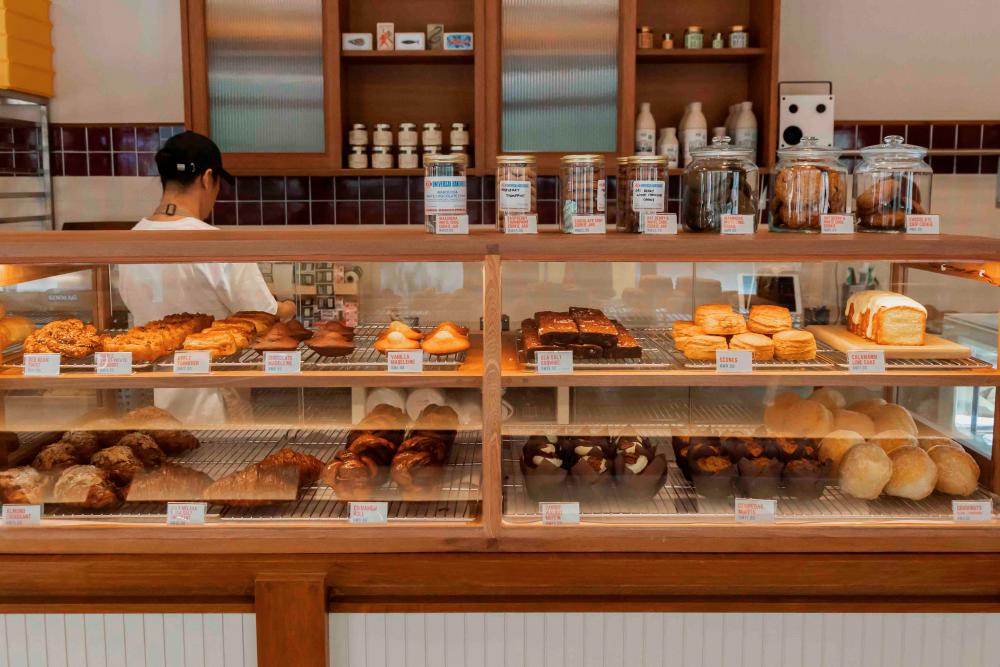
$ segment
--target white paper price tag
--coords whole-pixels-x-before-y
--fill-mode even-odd
[[[769,523],[774,522],[776,514],[777,505],[777,501],[773,499],[753,499],[737,498],[735,501],[735,519],[737,522],[758,523]]]
[[[992,511],[993,509],[991,500],[952,500],[953,520],[957,522],[988,522],[992,520]]]
[[[167,502],[167,524],[172,525],[204,525],[206,517],[207,503],[203,502]]]
[[[573,360],[572,351],[535,351],[536,372],[541,374],[552,373],[573,373]]]
[[[29,353],[23,355],[23,375],[28,376],[38,377],[55,376],[60,374],[61,357],[59,354],[41,353]]]
[[[845,214],[825,214],[820,217],[822,234],[853,234],[855,230],[854,227],[854,219],[853,215]]]
[[[104,375],[128,375],[132,373],[132,352],[96,352],[95,357],[96,373]]]
[[[573,215],[571,220],[572,234],[606,234],[606,217],[603,215]]]
[[[747,373],[752,372],[752,352],[749,350],[716,350],[716,373]]]
[[[912,234],[928,234],[935,235],[940,234],[940,226],[939,215],[933,214],[911,214],[906,216],[906,232]]]
[[[537,234],[537,214],[523,213],[508,213],[504,215],[504,232],[507,234]]]
[[[270,351],[264,353],[264,372],[270,374],[293,374],[301,372],[301,352],[297,351],[281,352],[283,351]]]
[[[755,216],[752,214],[743,215],[739,214],[723,214],[721,217],[721,234],[728,235],[750,235],[754,234],[754,226]]]
[[[388,519],[388,502],[349,502],[349,523],[357,525],[386,524]]]
[[[639,212],[643,211],[648,212],[661,212],[664,210],[666,182],[657,180],[638,180],[632,182],[632,206],[633,210]]]
[[[499,183],[497,207],[506,213],[513,212],[526,212],[530,210],[531,200],[531,183],[528,181],[510,180],[504,180]]]
[[[672,213],[640,213],[640,231],[645,234],[654,235],[678,235],[678,230],[677,215]]]
[[[41,520],[42,505],[26,505],[4,504],[2,507],[2,513],[3,525],[8,526],[16,526],[39,525]]]
[[[423,369],[423,350],[391,350],[387,352],[388,371],[396,373],[420,373]]]
[[[210,352],[206,350],[177,350],[174,355],[173,373],[177,374],[208,374],[210,371]]]
[[[440,214],[435,216],[435,233],[443,235],[456,235],[469,234],[468,214],[450,214],[442,215]]]
[[[539,512],[541,516],[542,523],[546,525],[564,525],[579,524],[580,520],[579,502],[541,502],[539,505]]]
[[[885,354],[883,350],[853,350],[846,353],[847,357],[849,372],[856,373],[886,373]]]

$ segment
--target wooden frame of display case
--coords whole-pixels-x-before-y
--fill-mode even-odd
[[[500,392],[504,386],[730,386],[780,382],[787,385],[856,384],[868,377],[832,370],[785,377],[761,372],[735,378],[697,371],[590,372],[544,377],[526,373],[504,356],[505,342],[500,326],[502,262],[519,260],[704,262],[862,259],[912,263],[911,268],[959,267],[977,277],[1000,258],[1000,240],[962,236],[866,235],[862,238],[759,233],[749,238],[686,234],[657,240],[614,232],[602,237],[573,237],[547,232],[534,236],[507,236],[481,228],[461,237],[431,236],[421,230],[376,228],[294,228],[196,232],[78,232],[0,233],[0,265],[20,266],[205,261],[479,261],[484,270],[482,356],[459,371],[393,376],[377,372],[306,372],[293,377],[269,378],[254,372],[218,372],[202,379],[151,373],[119,378],[69,374],[47,379],[0,373],[0,391],[62,387],[255,386],[480,386],[483,403],[482,517],[476,522],[445,526],[431,523],[364,527],[313,521],[263,521],[234,525],[177,526],[47,520],[39,527],[0,528],[0,611],[256,611],[260,664],[326,665],[325,611],[589,610],[814,611],[1000,611],[1000,522],[961,525],[936,522],[810,522],[752,526],[691,520],[685,523],[548,526],[505,523],[502,512]],[[986,369],[951,373],[907,371],[869,377],[885,385],[1000,385],[1000,370]],[[1000,491],[1000,438],[994,438],[994,454],[983,481]]]

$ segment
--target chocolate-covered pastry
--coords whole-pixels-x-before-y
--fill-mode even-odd
[[[815,499],[822,496],[826,488],[831,482],[832,461],[828,459],[821,462],[812,459],[800,458],[787,463],[783,472],[783,479],[787,495],[794,498],[809,499]]]
[[[262,459],[257,465],[264,470],[276,468],[288,468],[295,471],[297,475],[297,482],[300,489],[315,484],[324,466],[323,462],[314,456],[293,450],[287,447],[283,448]]]
[[[657,446],[655,442],[640,435],[634,434],[627,434],[617,436],[612,439],[611,443],[616,453],[626,450],[637,444],[648,450],[651,455],[655,455],[657,450]]]
[[[575,322],[568,312],[541,311],[534,314],[534,319],[538,327],[539,338],[542,344],[549,345],[568,345],[579,341],[579,331]]]
[[[526,491],[531,498],[537,501],[549,501],[560,500],[565,496],[567,472],[557,444],[545,436],[530,436],[522,449],[519,465],[524,476]]]
[[[564,461],[564,465],[568,468],[572,468],[580,457],[589,453],[594,448],[598,449],[604,458],[613,461],[616,455],[616,448],[611,442],[610,438],[602,436],[559,436],[558,441],[560,455]]]
[[[737,464],[739,475],[737,486],[741,496],[747,498],[766,499],[775,497],[778,493],[778,489],[784,464],[778,459],[759,457],[757,458],[740,458]]]
[[[107,472],[93,465],[74,465],[62,471],[53,489],[52,502],[88,509],[113,509],[120,505],[121,501],[118,491],[112,483]]]
[[[186,430],[148,430],[142,432],[151,437],[165,454],[169,456],[179,455],[183,453],[200,447],[200,442],[194,434]]]
[[[305,345],[321,356],[328,357],[341,357],[350,355],[356,350],[353,341],[347,339],[343,336],[334,332],[324,331],[320,331],[312,337],[305,341]]]
[[[590,448],[588,452],[582,455],[578,455],[575,462],[570,469],[570,474],[575,484],[575,488],[581,499],[597,498],[606,493],[606,489],[610,486],[612,478],[612,465],[602,449],[595,445]]]
[[[429,499],[439,494],[444,467],[434,462],[434,456],[431,452],[412,450],[397,454],[392,463],[390,475],[392,479],[403,494],[404,499],[412,500]]]
[[[341,450],[335,455],[334,460],[325,467],[321,473],[320,478],[322,482],[334,489],[339,499],[346,500],[367,500],[371,498],[372,491],[383,483],[388,474],[388,468],[381,466],[372,457],[347,450]]]
[[[137,432],[133,432],[122,436],[118,441],[116,446],[125,446],[131,449],[134,455],[147,467],[153,467],[162,465],[166,458],[164,453],[154,440],[149,435]]]
[[[617,484],[622,493],[631,498],[650,498],[656,495],[666,480],[668,469],[666,458],[662,455],[655,455],[653,450],[645,445],[639,436],[628,437],[617,440],[617,454],[613,467]]]
[[[738,468],[726,457],[718,455],[689,458],[689,464],[691,468],[692,481],[697,492],[701,495],[711,498],[723,498],[733,495],[735,481],[738,475]]]
[[[157,469],[138,473],[134,478],[125,493],[125,500],[129,502],[147,502],[197,501],[202,499],[203,492],[213,481],[211,477],[201,471],[175,464],[167,463]]]

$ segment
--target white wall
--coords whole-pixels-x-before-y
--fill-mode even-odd
[[[997,30],[1000,25],[1000,2],[993,0],[782,0],[780,80],[833,80],[837,118],[849,120],[889,119],[970,120],[1000,118],[1000,91],[997,68],[1000,63]]]

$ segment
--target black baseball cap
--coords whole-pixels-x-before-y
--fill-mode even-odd
[[[156,163],[161,176],[168,180],[179,176],[199,175],[210,169],[218,176],[231,185],[235,183],[234,177],[223,168],[221,152],[216,144],[206,136],[190,131],[186,131],[169,138],[156,155]]]

